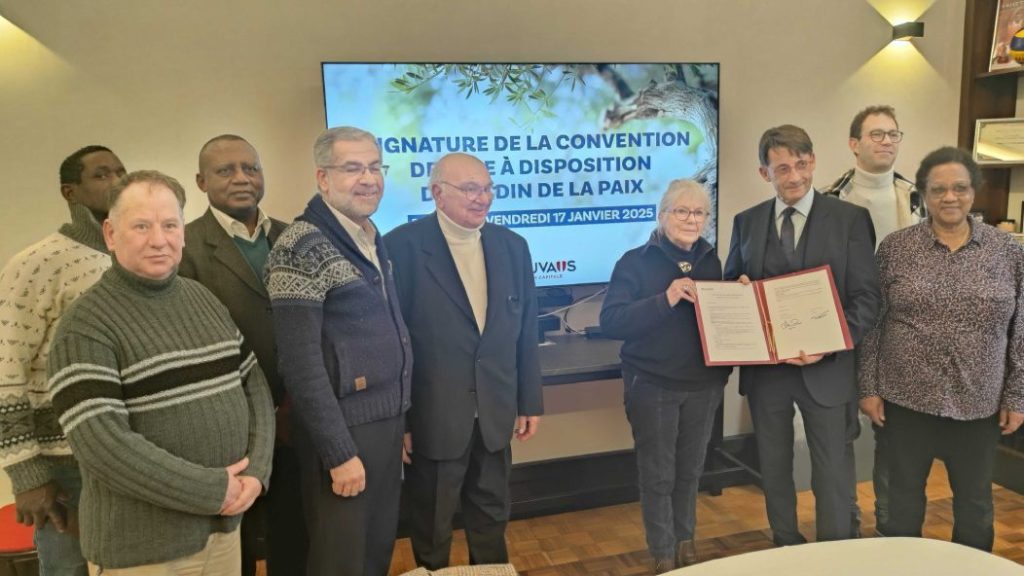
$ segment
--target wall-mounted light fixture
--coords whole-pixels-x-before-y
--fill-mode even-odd
[[[893,27],[892,40],[899,40],[908,41],[913,38],[924,37],[924,22],[904,22]]]

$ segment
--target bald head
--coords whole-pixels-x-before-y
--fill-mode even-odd
[[[462,153],[453,153],[443,157],[434,165],[431,177],[431,192],[437,208],[458,225],[470,229],[477,229],[485,223],[493,198],[493,184],[486,165],[476,157]]]
[[[254,154],[258,155],[250,143],[242,137],[234,134],[222,134],[208,140],[201,148],[199,154],[199,172],[202,173],[205,167],[209,164],[211,154],[214,149],[221,148],[223,143],[230,143],[243,144],[252,150]]]
[[[199,170],[196,176],[197,186],[207,195],[210,205],[247,226],[250,232],[254,232],[258,217],[258,205],[264,194],[264,181],[260,159],[256,149],[242,137],[225,133],[210,140],[201,148],[199,155]]]
[[[447,178],[446,173],[451,171],[455,171],[470,168],[476,168],[485,172],[487,171],[486,167],[483,162],[474,156],[463,153],[451,153],[442,157],[432,168],[430,182],[432,186]]]

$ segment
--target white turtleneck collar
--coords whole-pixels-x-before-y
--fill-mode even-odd
[[[892,189],[895,175],[894,168],[882,173],[872,173],[864,170],[857,166],[854,171],[852,182],[855,187],[861,187],[871,189]]]
[[[463,227],[454,222],[440,210],[437,210],[438,222],[453,259],[467,296],[479,331],[482,335],[485,326],[488,304],[486,263],[481,236],[481,227],[473,229]]]
[[[480,237],[482,226],[475,228],[466,228],[456,223],[441,210],[436,210],[440,227],[444,236],[450,243],[453,242],[461,244],[478,241]]]
[[[894,181],[894,169],[879,174],[871,173],[856,167],[850,184],[843,199],[857,205],[864,207],[870,212],[876,236],[876,245],[889,234],[899,228],[899,206]]]

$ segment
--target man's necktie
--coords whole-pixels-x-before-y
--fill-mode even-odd
[[[783,210],[783,219],[780,231],[780,237],[784,253],[789,259],[795,255],[795,234],[794,225],[792,220],[792,216],[795,211],[794,207],[788,207]]]

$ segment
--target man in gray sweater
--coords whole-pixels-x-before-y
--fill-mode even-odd
[[[52,343],[48,366],[48,387],[58,419],[82,470],[83,492],[80,516],[82,551],[94,571],[105,574],[196,573],[238,575],[240,571],[239,522],[243,513],[268,484],[274,428],[272,401],[262,371],[224,306],[204,287],[175,273],[182,256],[184,191],[176,180],[152,170],[130,173],[110,190],[110,217],[103,224],[104,239],[114,258],[113,267],[66,312]]]

